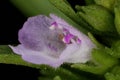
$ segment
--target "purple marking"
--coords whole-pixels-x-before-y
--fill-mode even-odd
[[[52,46],[49,42],[48,47],[52,50],[53,50],[57,52],[58,51],[56,47]]]
[[[72,34],[69,33],[65,35],[63,39],[63,42],[67,44],[73,43],[72,42],[71,40],[75,40],[74,41],[79,44],[81,43],[81,40],[77,37]]]
[[[54,22],[50,25],[53,25],[57,27],[59,25],[55,22]]]
[[[76,42],[79,44],[81,43],[81,41],[78,37]]]
[[[66,34],[70,34],[69,30],[65,28],[63,28],[63,32],[66,36]]]

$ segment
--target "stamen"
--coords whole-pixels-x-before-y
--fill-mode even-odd
[[[72,34],[68,34],[64,36],[63,41],[64,43],[69,44],[71,43],[71,40],[74,36]]]
[[[70,44],[75,43],[80,44],[81,42],[81,40],[76,36],[70,33],[68,29],[64,28],[60,25],[59,25],[55,22],[53,22],[49,28],[49,29],[53,30],[57,29],[59,33],[60,30],[60,33],[58,35],[58,39],[59,39],[65,43],[66,44]]]
[[[64,36],[62,40],[63,42],[67,44],[76,43],[80,44],[81,42],[81,41],[78,37],[73,35],[74,34],[68,34]]]

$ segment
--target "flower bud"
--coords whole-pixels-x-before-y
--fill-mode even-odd
[[[83,6],[81,7],[81,11],[79,11],[79,15],[84,19],[87,21],[85,22],[87,22],[93,27],[97,30],[99,31],[106,32],[114,32],[115,31],[114,24],[114,20],[113,22],[114,18],[113,15],[106,9],[104,7],[96,5],[91,5],[87,6]]]
[[[112,11],[113,11],[114,7],[114,4],[116,0],[94,0],[96,4],[103,6],[108,9]]]

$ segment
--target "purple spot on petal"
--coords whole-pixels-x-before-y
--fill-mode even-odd
[[[81,41],[78,37],[77,39],[77,43],[80,44],[81,42]]]
[[[66,36],[66,34],[70,34],[69,30],[65,28],[63,28],[63,32]]]
[[[59,25],[55,22],[54,22],[50,25],[53,25],[57,27]]]
[[[52,46],[49,42],[48,47],[49,48],[52,50],[57,52],[58,51],[56,47]]]

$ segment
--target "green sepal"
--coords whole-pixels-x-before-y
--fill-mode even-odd
[[[72,7],[63,0],[49,0],[51,4],[52,4],[58,9],[62,12],[67,16],[71,18],[72,18],[72,19],[77,21],[77,19],[79,19]]]
[[[89,23],[89,26],[87,26],[88,31],[90,32],[97,37],[98,37],[101,42],[107,46],[111,46],[113,42],[114,42],[120,39],[120,37],[116,30],[114,23],[114,18],[112,14],[112,12],[111,14],[108,10],[101,6],[96,5],[82,6],[77,5],[76,7],[79,11],[77,12],[79,16],[83,18],[85,20],[86,20],[87,23]]]
[[[112,44],[111,50],[111,54],[109,54],[117,58],[120,58],[120,40],[117,41]]]
[[[115,26],[117,30],[117,31],[119,34],[120,36],[120,1],[118,0],[116,0],[115,6],[114,9],[115,19],[114,20]]]
[[[115,66],[112,70],[106,73],[105,76],[106,80],[120,80],[120,66]]]
[[[106,46],[110,47],[114,45],[112,44],[115,44],[118,40],[119,42],[119,37],[115,36],[117,37],[114,36],[114,38],[111,34],[111,37],[107,35],[97,35],[97,37],[101,37],[98,39],[102,39],[98,41],[91,32],[88,32],[88,36],[95,45],[99,48],[104,48]]]
[[[113,16],[108,10],[101,6],[97,5],[89,5],[87,6],[81,6],[81,11],[79,11],[79,15],[84,19],[87,21],[85,22],[87,22],[94,28],[99,31],[106,32],[115,32],[114,21],[114,17]]]
[[[93,49],[92,52],[92,57],[91,61],[85,64],[73,64],[71,67],[75,68],[79,70],[81,70],[95,74],[102,75],[104,74],[115,65],[118,64],[118,59],[111,56],[112,55],[107,54],[107,50],[105,49]]]
[[[94,0],[96,4],[103,6],[113,12],[114,10],[114,5],[116,0]]]

